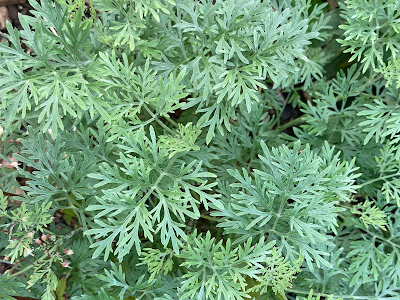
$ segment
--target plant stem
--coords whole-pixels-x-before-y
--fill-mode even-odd
[[[375,178],[367,181],[359,185],[359,187],[363,187],[372,183],[382,180],[393,177],[400,175],[397,173],[389,175],[388,175],[381,177]]]
[[[171,123],[171,124],[177,128],[179,127],[178,124],[178,123],[171,119],[171,116],[170,118],[167,114],[166,116],[163,117]]]
[[[272,233],[275,232],[276,227],[278,223],[278,220],[281,218],[283,210],[286,204],[287,200],[285,199],[284,198],[281,204],[278,212],[274,221],[274,223],[272,227],[269,231],[267,240],[266,241],[267,244],[269,242],[271,237],[272,237]]]
[[[363,92],[359,94],[372,98],[384,101],[385,102],[388,100],[386,99],[385,98],[374,95],[367,93]]]
[[[218,218],[202,214],[200,216],[201,218],[216,222],[220,221],[219,220]]]
[[[298,117],[298,118],[292,120],[282,125],[277,127],[278,132],[279,131],[283,131],[289,128],[300,124],[304,122],[303,121],[302,117]]]
[[[34,264],[30,265],[29,265],[23,269],[17,272],[10,275],[9,278],[12,278],[24,273],[35,266]],[[45,257],[40,257],[43,258]]]
[[[393,242],[389,240],[384,238],[384,237],[379,236],[367,230],[365,230],[367,233],[376,239],[378,239],[387,243],[390,244],[394,251],[398,254],[399,254],[400,245]]]
[[[283,112],[286,106],[287,102],[282,93],[279,89],[275,89],[279,97],[280,99],[281,97],[282,108],[278,111],[276,115],[277,125],[279,128],[280,124],[280,119]]]
[[[174,131],[167,126],[155,116],[153,112],[146,106],[148,105],[143,105],[143,106],[153,119],[162,127],[168,132],[174,135],[175,133]]]
[[[29,265],[23,269],[17,272],[10,275],[9,278],[12,278],[24,273],[30,269],[36,266],[38,266],[34,264],[31,264]],[[48,254],[45,254],[38,259],[37,262],[39,262],[46,258],[48,256],[53,252],[57,245],[50,250]]]

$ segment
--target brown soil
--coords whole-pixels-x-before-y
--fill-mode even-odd
[[[31,7],[27,0],[0,0],[0,39],[3,43],[5,41],[3,34],[7,33],[6,26],[6,22],[10,22],[12,26],[18,29],[22,29],[21,25],[18,19],[18,14],[28,14]]]

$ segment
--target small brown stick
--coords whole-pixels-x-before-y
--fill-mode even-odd
[[[302,91],[303,95],[308,102],[312,102],[310,103],[313,104],[313,100],[310,96],[306,91]]]
[[[49,28],[51,32],[55,35],[59,37],[59,36],[54,27],[51,27]],[[49,21],[44,17],[42,18],[46,21]]]
[[[281,103],[284,104],[285,104],[286,100],[282,92],[280,91],[282,90],[276,89],[275,90],[277,93],[280,99],[281,99]]]
[[[329,10],[335,10],[337,8],[337,4],[336,0],[328,0],[329,8]]]

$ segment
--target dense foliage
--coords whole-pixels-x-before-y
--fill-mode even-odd
[[[5,42],[0,44],[0,250],[4,273],[0,275],[0,299],[11,299],[16,296],[45,299],[102,300],[117,299],[199,300],[280,299],[400,299],[400,23],[400,0],[340,0],[338,8],[318,0],[118,0],[68,1],[31,0],[31,15],[20,15],[21,31],[8,24]]]

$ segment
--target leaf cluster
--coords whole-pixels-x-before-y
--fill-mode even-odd
[[[32,12],[20,16],[21,30],[8,23],[4,42],[0,43],[0,259],[0,299],[11,299],[15,296],[49,300],[62,299],[84,300],[99,299],[187,300],[296,299],[400,299],[400,111],[399,104],[400,0],[341,0],[338,8],[318,0],[216,0],[144,0],[42,1],[31,0]]]

